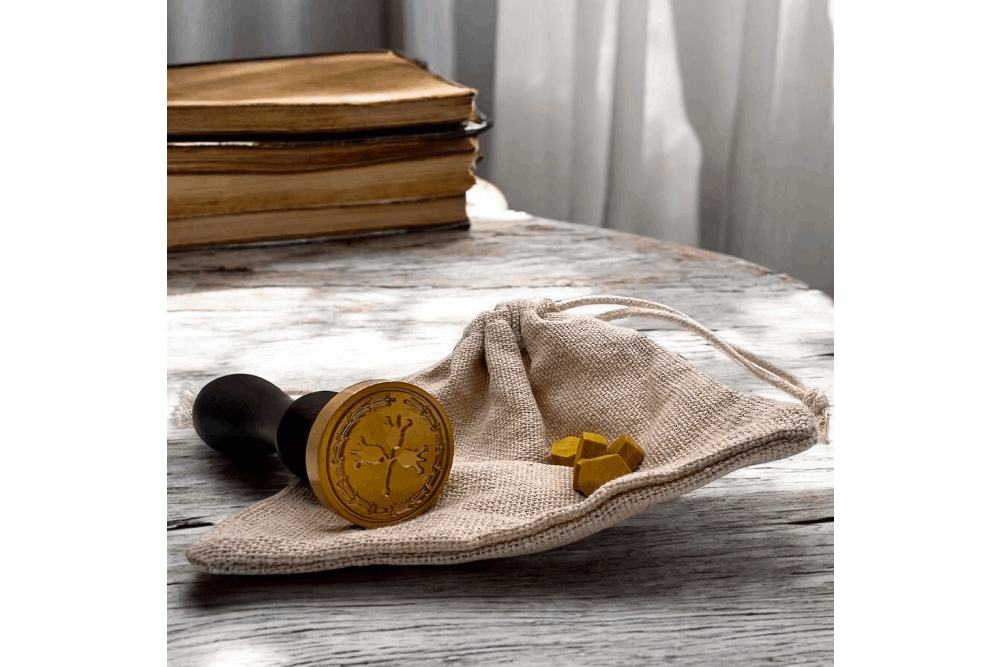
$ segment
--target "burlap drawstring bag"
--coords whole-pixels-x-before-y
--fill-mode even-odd
[[[321,505],[308,485],[299,481],[220,524],[197,540],[186,553],[191,564],[213,573],[250,574],[300,573],[374,564],[447,564],[533,553],[571,543],[635,515],[653,505],[676,498],[736,469],[793,455],[828,437],[828,408],[825,396],[755,355],[727,343],[677,310],[647,301],[617,297],[585,297],[560,303],[515,301],[479,315],[468,326],[452,353],[435,366],[402,379],[422,387],[442,402],[456,434],[454,464],[443,493],[431,509],[415,519],[387,527],[361,530]],[[754,376],[798,398],[804,406],[747,395],[719,383],[640,333],[610,322],[627,316],[667,320],[698,334]],[[550,443],[587,430],[613,438],[627,431],[647,451],[637,471],[606,483],[587,498],[572,489],[572,468],[549,464]],[[623,306],[595,317],[567,314],[567,309],[590,304]]]

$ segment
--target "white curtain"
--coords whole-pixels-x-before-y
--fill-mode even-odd
[[[823,0],[502,0],[498,2],[494,99],[495,133],[490,161],[491,178],[506,194],[512,206],[543,216],[602,226],[731,253],[802,278],[813,285],[833,293],[833,190],[832,13]]]
[[[386,48],[388,4],[381,2],[356,2],[341,0],[167,0],[168,64],[263,57],[309,53]]]
[[[476,103],[496,121],[492,131],[483,136],[481,174],[502,188],[512,207],[541,216],[613,228],[732,254],[794,276],[833,295],[833,6],[826,0],[391,0],[380,2],[298,0],[168,0],[168,62],[178,62],[324,51],[391,47],[426,61],[433,70],[481,90]]]

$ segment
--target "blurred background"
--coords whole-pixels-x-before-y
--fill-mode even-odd
[[[834,296],[833,0],[347,0],[168,0],[168,64],[325,52],[389,48],[426,62],[432,71],[479,90],[476,106],[496,123],[481,139],[484,158],[476,172],[502,189],[512,208],[544,217],[612,228],[731,254],[793,276]]]

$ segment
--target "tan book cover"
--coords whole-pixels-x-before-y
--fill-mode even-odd
[[[257,60],[173,66],[168,66],[167,97],[168,135],[205,134],[336,132],[453,123],[459,123],[474,116],[474,90],[435,75],[411,60],[390,51],[373,51]]]
[[[479,149],[476,135],[488,128],[488,121],[476,121],[443,131],[405,132],[372,136],[368,133],[305,135],[257,135],[222,138],[194,137],[173,137],[167,141],[167,174],[259,173],[304,172],[405,160]]]
[[[194,174],[167,174],[167,221],[193,217],[213,216],[256,211],[270,211],[418,199],[462,194],[476,183],[472,168],[477,154],[473,149],[418,159],[325,170],[286,173]]]
[[[355,234],[387,230],[425,228],[467,221],[466,196],[463,194],[426,200],[293,210],[271,211],[186,219],[167,222],[167,248],[171,249],[209,245],[244,243],[322,236]]]

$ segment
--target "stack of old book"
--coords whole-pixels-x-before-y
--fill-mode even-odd
[[[438,77],[417,63],[392,52],[366,52],[168,67],[167,104],[168,142],[168,248],[225,243],[239,243],[467,223],[464,193],[476,183],[472,171],[479,154],[476,136],[488,126],[474,109],[475,90]]]

